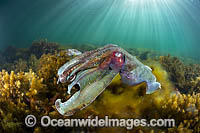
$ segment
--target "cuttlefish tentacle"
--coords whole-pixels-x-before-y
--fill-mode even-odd
[[[69,95],[73,86],[78,85],[81,89],[73,95],[70,99],[63,103],[62,103],[60,99],[56,101],[55,105],[57,109],[62,115],[66,115],[68,116],[73,115],[77,111],[82,109],[86,107],[95,100],[97,96],[101,94],[105,88],[109,85],[115,76],[119,73],[121,77],[123,83],[130,85],[136,85],[145,82],[147,86],[146,90],[146,94],[150,94],[154,92],[161,87],[160,83],[156,81],[156,77],[152,73],[151,68],[143,64],[133,56],[123,49],[115,45],[110,44],[98,49],[86,52],[74,58],[70,61],[65,64],[59,69],[58,73],[59,77],[58,81],[63,83],[67,82],[71,84],[68,87],[68,91]]]

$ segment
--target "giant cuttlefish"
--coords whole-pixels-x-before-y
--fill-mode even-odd
[[[100,48],[90,51],[84,53],[80,53],[79,51],[73,49],[68,51],[70,54],[78,55],[68,62],[61,67],[58,71],[58,82],[65,83],[69,83],[68,88],[68,94],[70,94],[72,87],[79,85],[80,90],[75,93],[70,99],[63,103],[62,104],[61,99],[57,99],[55,103],[56,108],[60,114],[67,116],[73,115],[76,111],[81,110],[91,104],[95,100],[97,96],[101,94],[107,86],[111,83],[115,76],[119,73],[121,77],[122,82],[130,86],[139,84],[145,82],[147,87],[146,88],[146,94],[150,94],[154,92],[159,88],[161,88],[160,82],[156,82],[156,77],[152,73],[151,68],[143,64],[133,56],[123,49],[115,45],[110,44]]]

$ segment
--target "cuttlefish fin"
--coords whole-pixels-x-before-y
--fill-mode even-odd
[[[147,82],[147,85],[146,94],[151,94],[155,92],[156,90],[161,89],[161,84],[158,82]]]

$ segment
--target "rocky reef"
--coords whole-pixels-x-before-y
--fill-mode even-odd
[[[12,50],[16,52],[8,54],[2,54],[2,56],[4,63],[1,67],[0,78],[0,132],[54,132],[61,131],[76,132],[80,131],[87,132],[92,132],[96,131],[101,132],[127,132],[127,130],[126,128],[100,128],[84,127],[78,128],[68,127],[64,128],[54,127],[44,128],[38,123],[32,128],[27,127],[24,122],[25,117],[29,114],[35,115],[37,119],[39,119],[46,114],[52,118],[86,118],[89,116],[93,117],[98,116],[103,119],[106,114],[110,118],[144,118],[148,120],[153,119],[175,119],[176,123],[176,126],[172,128],[166,127],[161,128],[155,127],[134,127],[130,130],[128,132],[179,132],[200,132],[200,99],[200,65],[194,64],[187,65],[176,57],[166,56],[160,56],[156,58],[158,55],[151,52],[146,53],[140,52],[137,55],[145,65],[146,64],[152,68],[154,74],[162,85],[162,89],[151,95],[145,95],[145,84],[142,84],[132,87],[127,86],[121,83],[120,76],[117,76],[105,91],[88,107],[81,111],[77,112],[74,116],[68,117],[61,116],[55,109],[54,102],[58,97],[65,101],[71,96],[67,94],[67,84],[57,84],[57,72],[59,67],[71,59],[71,57],[67,56],[66,51],[57,44],[51,43],[47,41],[38,42],[40,43],[34,42],[32,47],[28,48],[22,52],[17,48]],[[31,48],[34,53],[26,53]],[[94,48],[87,45],[84,49]],[[22,53],[17,56],[13,57],[17,52]],[[42,51],[38,51],[39,47],[44,48]],[[76,90],[73,87],[72,92]],[[155,59],[151,58],[155,55]],[[10,64],[6,66],[5,64]]]
[[[45,40],[35,41],[33,42],[29,49],[29,53],[33,54],[38,58],[39,58],[44,54],[53,54],[56,52],[54,51],[59,51],[59,49],[60,45],[58,43],[52,42],[48,42],[47,39],[43,39]]]
[[[200,92],[200,65],[196,64],[184,64],[181,60],[176,57],[172,57],[169,55],[167,56],[160,56],[159,61],[165,69],[169,75],[170,77],[170,79],[179,91],[182,93],[189,94],[187,93],[191,94],[194,92]]]
[[[0,70],[5,69],[3,70],[19,72],[22,71],[28,71],[30,68],[36,71],[38,62],[37,60],[44,54],[54,54],[55,52],[59,52],[60,49],[61,51],[60,45],[54,42],[49,42],[46,39],[42,40],[34,41],[29,48],[18,48],[14,46],[9,46],[3,50],[0,54],[1,63],[0,66]]]

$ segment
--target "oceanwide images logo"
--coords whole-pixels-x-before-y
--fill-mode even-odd
[[[46,127],[69,127],[124,127],[127,129],[133,129],[133,127],[139,127],[137,126],[146,127],[174,127],[175,125],[175,120],[173,119],[152,119],[149,121],[148,121],[145,119],[112,119],[107,116],[106,116],[103,118],[98,118],[98,116],[96,116],[93,118],[92,119],[89,115],[87,119],[52,119],[48,116],[42,116],[40,120],[40,122],[41,126]],[[35,126],[37,121],[35,116],[33,115],[28,115],[25,119],[25,123],[27,127],[31,127]]]

